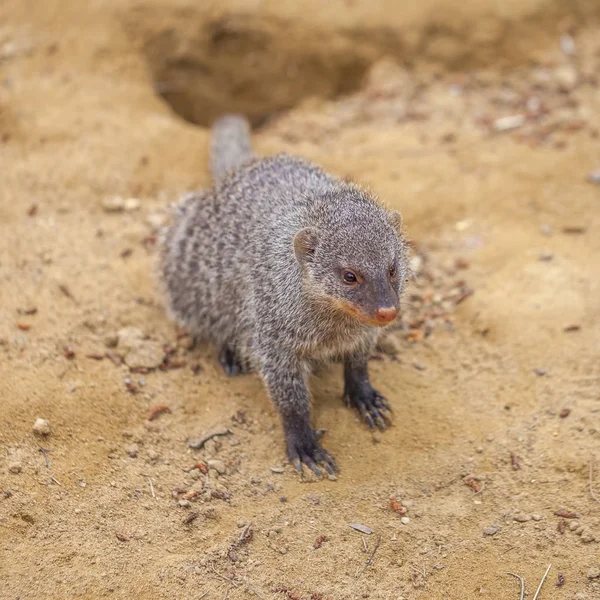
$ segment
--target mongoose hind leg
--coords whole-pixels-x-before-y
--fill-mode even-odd
[[[235,350],[230,345],[224,345],[219,352],[219,362],[228,377],[234,377],[248,372],[247,368]]]
[[[355,408],[371,429],[377,425],[381,430],[385,430],[390,419],[391,407],[386,399],[376,390],[372,386],[369,379],[367,366],[368,356],[357,357],[353,356],[347,358],[344,365],[344,396],[349,406]]]
[[[272,355],[262,362],[261,373],[269,392],[270,397],[278,409],[282,420],[288,458],[298,471],[302,474],[304,464],[319,477],[323,476],[319,466],[325,469],[329,475],[334,475],[339,470],[333,457],[317,442],[323,434],[322,430],[313,430],[310,424],[310,398],[306,380],[309,370],[309,365],[300,362],[282,352]]]

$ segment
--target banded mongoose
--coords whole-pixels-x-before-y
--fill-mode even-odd
[[[194,336],[219,347],[219,360],[229,377],[252,370],[260,373],[271,398],[281,415],[288,457],[300,472],[304,464],[320,476],[319,465],[332,475],[338,468],[333,458],[319,443],[319,434],[310,424],[310,395],[307,382],[312,366],[325,361],[342,360],[344,364],[344,396],[370,426],[384,429],[391,409],[386,399],[370,385],[367,364],[382,329],[396,319],[407,270],[406,245],[400,231],[402,219],[397,211],[388,212],[371,194],[356,185],[337,179],[305,160],[283,154],[265,158],[252,157],[249,126],[243,117],[232,115],[221,117],[212,128],[211,167],[214,183],[211,190],[183,198],[161,244],[160,269],[171,315]]]

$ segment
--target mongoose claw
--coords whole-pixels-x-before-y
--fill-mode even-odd
[[[386,429],[391,420],[390,416],[391,408],[388,402],[382,395],[372,388],[365,393],[357,391],[351,394],[347,394],[346,398],[349,405],[357,409],[363,419],[372,430],[377,426],[381,431]]]
[[[392,414],[393,410],[388,400],[379,393],[375,391],[376,398],[376,402],[381,405],[379,410],[384,410],[390,412]]]
[[[328,474],[334,476],[339,469],[335,461],[331,455],[317,443],[316,431],[311,435],[289,434],[287,442],[288,450],[288,456],[292,464],[299,473],[303,473],[303,465],[310,469],[317,477],[321,478],[323,474],[319,467],[325,469]]]

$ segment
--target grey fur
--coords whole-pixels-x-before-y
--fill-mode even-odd
[[[246,157],[245,140],[225,142],[225,130],[246,136],[236,116],[232,122],[222,118],[215,129],[213,151],[230,151],[232,155],[211,157],[216,181],[212,190],[184,198],[161,244],[160,272],[167,294],[167,304],[175,319],[197,337],[210,342],[235,359],[242,370],[258,370],[281,415],[290,459],[300,468],[301,461],[318,473],[317,462],[331,472],[336,463],[319,445],[310,424],[310,398],[307,381],[313,363],[341,359],[346,363],[345,390],[349,403],[356,407],[370,425],[382,423],[387,413],[385,400],[369,385],[367,362],[382,328],[371,325],[378,306],[398,306],[406,274],[406,248],[399,229],[399,213],[388,213],[370,194],[355,185],[338,180],[304,159],[282,155],[241,162],[239,148]],[[347,268],[352,268],[363,280],[360,285],[349,285],[342,280]],[[361,314],[361,320],[348,314],[347,305]]]
[[[225,115],[217,120],[214,124],[212,130],[211,153],[211,171],[214,180],[219,180],[230,171],[241,166],[252,157],[249,123],[240,115]]]

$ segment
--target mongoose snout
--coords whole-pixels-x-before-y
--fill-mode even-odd
[[[244,118],[232,115],[218,119],[213,128],[210,162],[215,186],[206,192],[186,196],[180,204],[172,224],[165,230],[161,244],[160,269],[170,313],[195,337],[212,343],[219,349],[219,360],[228,376],[257,370],[281,416],[288,458],[300,472],[304,465],[320,476],[322,467],[331,475],[339,469],[334,459],[320,444],[319,436],[311,426],[308,380],[313,363],[342,359],[344,364],[344,397],[370,427],[386,428],[392,410],[386,399],[370,385],[368,363],[382,330],[396,318],[407,272],[406,244],[401,232],[400,213],[386,210],[372,194],[354,184],[340,180],[301,158],[279,155],[266,158],[252,157],[249,125]]]
[[[382,307],[377,309],[376,313],[376,317],[377,321],[383,324],[388,324],[392,322],[397,316],[398,312],[396,307]]]

